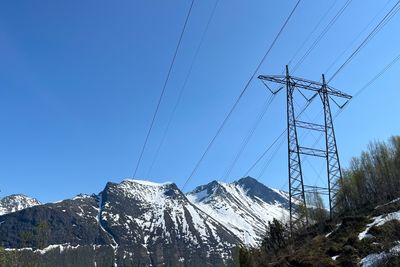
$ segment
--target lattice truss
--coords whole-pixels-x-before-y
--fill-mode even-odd
[[[272,90],[268,83],[276,83],[286,87],[287,125],[288,165],[290,208],[290,226],[308,223],[306,193],[310,190],[319,190],[328,194],[329,200],[330,215],[333,216],[337,203],[336,199],[342,177],[338,151],[336,141],[330,104],[330,99],[341,109],[351,98],[351,96],[332,87],[326,84],[324,75],[322,75],[322,82],[311,81],[289,75],[288,67],[286,65],[286,75],[260,75],[259,77],[274,95],[277,91]],[[326,187],[319,187],[304,184],[302,166],[302,159],[301,155],[305,155],[314,157],[325,158],[326,162],[327,178]],[[301,113],[307,109],[309,103],[314,100],[316,96],[320,96],[323,109],[324,123],[320,124],[309,121],[304,121],[299,119]],[[324,134],[325,138],[325,149],[303,146],[299,145],[298,130],[299,129],[309,131],[316,131]],[[297,115],[294,106],[294,92],[297,91],[305,97],[305,91],[312,92],[313,96],[307,99],[308,103],[304,109]],[[341,98],[345,100],[344,105],[339,105],[335,99]]]

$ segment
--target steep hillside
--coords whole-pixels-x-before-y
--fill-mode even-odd
[[[369,267],[386,266],[400,266],[400,199],[396,199],[383,205],[379,205],[374,208],[357,211],[358,215],[342,217],[335,222],[322,222],[316,225],[311,226],[301,232],[295,234],[294,238],[284,246],[274,251],[272,249],[265,254],[266,249],[262,247],[254,250],[249,250],[245,253],[247,262],[244,266],[254,267],[265,266],[301,266],[305,267],[328,266],[346,266],[350,267],[355,266]]]

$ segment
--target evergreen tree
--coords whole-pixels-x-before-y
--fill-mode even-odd
[[[262,242],[261,246],[263,249],[267,254],[271,253],[276,254],[277,251],[285,247],[286,247],[288,238],[288,230],[286,226],[281,223],[281,222],[274,218],[272,222],[270,220],[268,223],[266,234]]]

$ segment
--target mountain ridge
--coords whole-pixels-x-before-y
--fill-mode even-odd
[[[252,221],[241,220],[246,222],[246,234],[255,236],[244,237],[242,233],[221,219],[220,209],[206,209],[197,201],[193,201],[193,196],[191,192],[185,194],[172,182],[158,183],[142,180],[124,179],[120,183],[108,182],[99,194],[80,194],[72,198],[32,207],[0,216],[0,245],[10,250],[22,252],[31,260],[39,254],[51,257],[50,261],[59,266],[60,254],[68,258],[70,254],[83,253],[82,260],[113,265],[135,266],[143,264],[157,266],[166,265],[195,265],[205,262],[211,265],[225,264],[232,259],[234,247],[244,245],[253,245],[258,242],[265,225],[265,216],[256,213],[266,212],[265,208],[273,208],[275,213],[283,211],[285,203],[282,199],[282,195],[255,180],[249,178],[228,184],[214,181],[206,185],[200,186],[208,190],[207,198],[216,196],[220,198],[231,197],[223,203],[232,203],[231,209],[236,209],[240,202],[247,203],[246,208],[238,211],[239,214],[252,216]],[[262,196],[263,192],[276,196],[276,201],[270,196]],[[253,204],[257,209],[250,209]]]

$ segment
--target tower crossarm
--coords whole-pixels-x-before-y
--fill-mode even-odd
[[[292,86],[296,88],[304,89],[316,92],[321,92],[321,91],[323,87],[323,83],[292,76],[289,76],[289,80]],[[285,85],[287,84],[287,76],[283,75],[259,75],[258,77],[259,79]],[[326,85],[325,87],[327,91],[328,95],[329,95],[346,99],[350,99],[353,97],[341,91],[330,86]]]

